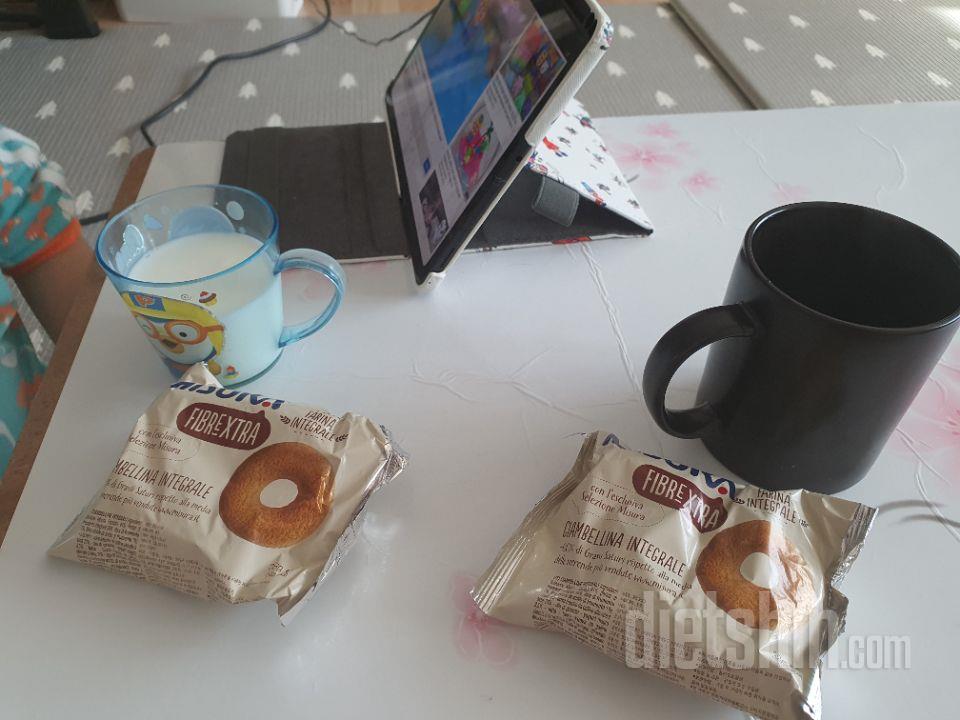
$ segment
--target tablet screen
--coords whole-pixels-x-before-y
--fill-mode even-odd
[[[446,0],[431,18],[418,43],[397,76],[392,92],[393,111],[422,262],[427,264],[496,163],[500,159],[566,63],[561,36],[574,32],[573,22],[559,4],[527,0]]]

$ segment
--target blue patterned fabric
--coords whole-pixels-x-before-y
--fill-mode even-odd
[[[73,201],[66,188],[61,167],[45,158],[34,142],[9,128],[0,125],[0,269],[13,276],[27,272],[76,241],[80,234],[79,224],[75,218]],[[9,287],[0,282],[0,474],[5,470],[17,439],[24,425],[31,400],[36,392],[45,369],[15,308]]]

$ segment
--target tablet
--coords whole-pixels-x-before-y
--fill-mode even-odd
[[[593,0],[444,0],[435,11],[386,93],[389,130],[407,238],[418,284],[429,283],[457,257],[528,158],[531,151],[598,61],[608,39],[609,22]]]

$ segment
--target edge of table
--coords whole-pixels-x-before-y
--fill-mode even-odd
[[[104,280],[104,276],[92,252],[82,279],[71,300],[72,305],[60,335],[56,341],[53,354],[38,391],[31,403],[26,421],[0,484],[0,548],[4,539],[69,374]],[[126,174],[116,195],[110,212],[111,216],[136,201],[139,192],[155,151],[151,148],[139,153],[132,158]]]

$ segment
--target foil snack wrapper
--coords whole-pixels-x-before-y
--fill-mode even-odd
[[[570,473],[531,511],[471,592],[481,611],[512,624],[563,633],[631,667],[644,670],[764,720],[820,720],[820,662],[843,629],[848,601],[837,587],[858,555],[877,510],[835,497],[804,491],[768,491],[659,457],[624,449],[614,435],[596,432],[588,436]]]
[[[408,460],[385,429],[365,417],[349,414],[338,416],[321,409],[260,395],[250,390],[226,390],[203,365],[195,365],[151,404],[132,429],[124,449],[101,489],[48,551],[50,555],[125,574],[201,598],[236,603],[273,599],[285,626],[352,546],[369,496],[400,473]]]

